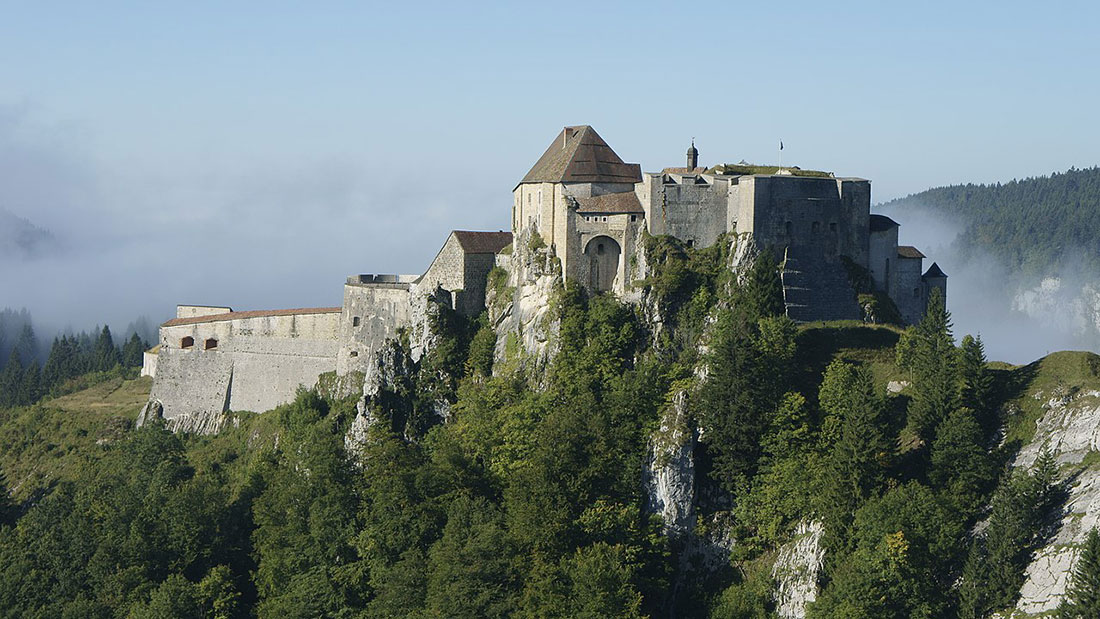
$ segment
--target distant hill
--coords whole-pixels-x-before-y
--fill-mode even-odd
[[[40,256],[47,252],[55,243],[53,235],[48,231],[36,226],[26,219],[16,216],[5,210],[0,209],[0,259],[27,259]]]
[[[962,219],[965,227],[958,241],[961,258],[968,258],[977,250],[988,252],[997,258],[1014,274],[1037,279],[1049,275],[1053,268],[1068,262],[1079,264],[1088,272],[1100,274],[1100,166],[991,185],[959,185],[935,188],[882,204],[877,209],[888,214],[915,208],[930,209]]]

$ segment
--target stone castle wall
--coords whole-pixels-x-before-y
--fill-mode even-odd
[[[397,337],[399,329],[409,326],[411,298],[414,283],[395,280],[391,282],[364,281],[364,276],[350,278],[344,289],[344,298],[340,316],[339,337],[339,349],[336,365],[337,373],[342,376],[354,372],[366,372],[378,351],[387,339]]]
[[[224,313],[202,321],[175,324],[171,321],[161,328],[156,376],[150,397],[161,402],[166,419],[176,427],[186,429],[204,425],[206,420],[230,410],[262,412],[293,399],[298,386],[313,387],[320,374],[334,370],[336,366],[338,326],[340,315],[335,307],[316,310],[302,310],[298,313],[280,312],[262,316],[260,312]]]

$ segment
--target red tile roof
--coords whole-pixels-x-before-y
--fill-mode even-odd
[[[456,230],[452,232],[455,236],[463,250],[467,253],[498,253],[513,242],[511,232],[473,231]]]
[[[925,255],[916,248],[912,246],[898,246],[897,251],[899,258],[907,258],[918,259],[925,258]]]
[[[578,205],[577,213],[644,213],[642,206],[636,195],[633,191],[619,193],[605,194],[587,198],[576,198]]]
[[[210,315],[171,319],[160,326],[166,327],[211,322],[263,317],[318,314],[341,313],[342,307],[325,307],[323,308],[307,308],[272,310],[238,311]]]

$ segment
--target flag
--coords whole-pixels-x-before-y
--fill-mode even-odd
[[[783,143],[784,142],[780,141],[780,145],[779,149],[782,150],[783,150]]]

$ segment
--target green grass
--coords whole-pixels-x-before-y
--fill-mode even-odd
[[[1044,412],[1043,404],[1055,397],[1073,397],[1082,392],[1100,389],[1100,356],[1089,352],[1065,351],[1052,354],[1028,365],[1004,368],[994,367],[995,384],[1003,408],[1009,412],[1006,422],[1006,443],[1024,445],[1031,441],[1034,436],[1037,422]]]
[[[755,174],[762,175],[772,175],[777,173],[781,168],[778,166],[747,164],[721,164],[710,169],[709,172],[718,174],[751,175]],[[812,170],[804,170],[794,166],[784,166],[782,169],[789,172],[794,176],[809,177],[818,177],[829,178],[833,177],[833,173],[824,171]]]
[[[25,500],[48,488],[58,481],[72,479],[81,468],[93,464],[106,444],[125,436],[131,429],[140,409],[148,399],[152,378],[127,379],[115,374],[67,395],[40,402],[32,406],[0,411],[0,466],[7,484],[17,500]]]

